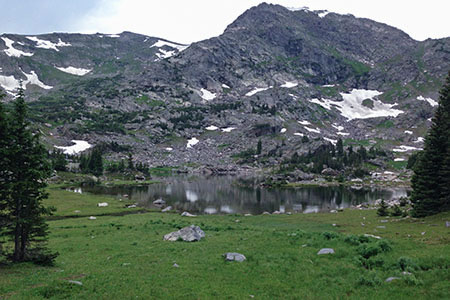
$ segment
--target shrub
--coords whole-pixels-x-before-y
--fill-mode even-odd
[[[403,214],[403,212],[398,205],[394,205],[393,210],[391,213],[391,216],[402,216]]]
[[[378,254],[378,253],[382,252],[380,248],[376,245],[362,245],[358,248],[357,252],[363,257],[367,259]]]
[[[407,257],[400,257],[397,262],[397,266],[403,271],[412,271],[418,268],[417,267],[417,266],[411,258]]]
[[[367,286],[373,286],[380,285],[382,282],[375,272],[371,272],[366,275],[364,275],[359,278],[357,282],[358,285]]]
[[[388,207],[383,198],[380,203],[380,206],[377,211],[377,215],[380,216],[387,216],[389,214],[388,211]]]
[[[377,243],[378,248],[383,252],[388,252],[392,250],[392,246],[391,246],[390,242],[389,242],[386,240],[382,240]]]

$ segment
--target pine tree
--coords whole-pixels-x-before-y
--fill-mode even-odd
[[[50,174],[50,165],[47,159],[47,151],[39,140],[39,135],[33,135],[27,117],[27,108],[24,98],[23,90],[20,89],[11,114],[9,128],[9,146],[7,155],[10,159],[8,160],[6,176],[2,173],[2,180],[7,181],[7,189],[2,192],[6,194],[6,211],[9,215],[3,228],[2,235],[10,238],[14,244],[14,252],[11,259],[17,262],[29,260],[42,263],[51,263],[56,255],[47,252],[43,244],[47,240],[48,226],[45,222],[43,216],[51,213],[51,209],[44,207],[41,201],[47,197],[45,180]]]
[[[432,125],[425,139],[425,144],[424,149],[414,167],[414,174],[412,180],[412,186],[413,190],[411,198],[413,205],[413,215],[417,217],[421,217],[438,213],[442,211],[446,211],[450,209],[450,201],[449,203],[450,191],[450,71],[445,84],[440,93],[440,101],[434,117],[432,120]]]
[[[262,153],[262,143],[261,139],[259,139],[257,145],[257,147],[256,154],[259,155]]]
[[[9,148],[10,142],[9,129],[7,117],[1,100],[4,96],[0,94],[0,237],[5,234],[6,226],[10,217],[7,207],[9,195],[9,159],[10,155],[9,153],[10,149]],[[1,244],[2,242],[0,239],[0,256],[2,248]]]
[[[339,138],[336,145],[337,155],[340,158],[342,158],[344,153],[343,142],[341,138]]]
[[[135,168],[134,166],[132,153],[130,152],[128,156],[128,169],[132,171],[136,169]]]
[[[94,147],[89,157],[88,164],[88,171],[94,175],[99,176],[103,175],[103,164],[102,151],[101,147]]]

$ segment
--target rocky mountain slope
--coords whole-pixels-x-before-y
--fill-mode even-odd
[[[420,147],[438,97],[438,91],[450,67],[450,38],[417,42],[400,30],[371,20],[321,11],[290,10],[278,5],[261,4],[246,11],[219,36],[189,45],[182,45],[157,38],[126,32],[116,35],[49,34],[36,36],[26,36],[7,34],[0,36],[0,84],[11,100],[20,80],[24,85],[36,123],[40,124],[49,146],[70,144],[70,140],[84,140],[92,144],[115,142],[132,151],[136,159],[154,165],[180,166],[194,163],[228,167],[238,161],[239,154],[262,141],[264,161],[259,163],[274,164],[296,152],[303,153],[323,143],[334,143],[341,137],[348,144],[374,145],[395,151],[398,161]],[[124,152],[110,153],[114,158],[126,156]],[[302,136],[308,136],[309,142],[302,142]]]

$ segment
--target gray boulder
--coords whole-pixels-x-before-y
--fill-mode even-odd
[[[205,235],[204,231],[200,229],[200,227],[193,225],[186,227],[179,230],[165,235],[163,239],[169,241],[175,241],[182,240],[188,242],[200,241],[201,239],[205,237]]]
[[[323,248],[316,254],[318,255],[329,254],[333,254],[335,253],[334,249],[330,248]]]
[[[392,282],[390,281],[401,279],[398,277],[390,277],[386,279],[385,282]]]
[[[230,252],[222,255],[224,256],[226,261],[233,261],[242,262],[246,260],[246,258],[243,254]]]
[[[188,212],[183,212],[181,215],[181,216],[186,217],[196,217],[196,215],[194,215]]]
[[[166,204],[166,202],[162,199],[158,199],[154,201],[153,202],[154,205],[158,205],[161,206]]]
[[[173,209],[172,206],[169,206],[161,210],[163,212],[168,212],[172,210]]]
[[[449,228],[450,226],[450,222],[448,221],[446,221],[446,227]]]

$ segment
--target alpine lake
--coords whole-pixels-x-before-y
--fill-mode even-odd
[[[170,206],[175,210],[182,212],[186,211],[193,214],[248,214],[257,215],[265,212],[294,213],[307,213],[326,212],[350,207],[365,203],[370,204],[379,199],[389,200],[406,196],[409,190],[404,187],[380,187],[348,186],[310,186],[291,188],[268,188],[244,184],[245,179],[228,176],[204,177],[190,177],[178,176],[164,179],[164,182],[140,186],[113,186],[109,187],[94,185],[86,185],[69,190],[79,193],[89,193],[97,195],[106,195],[115,197],[120,201],[134,202],[137,207],[152,208],[158,208]],[[154,205],[155,200],[164,200],[164,205]]]

